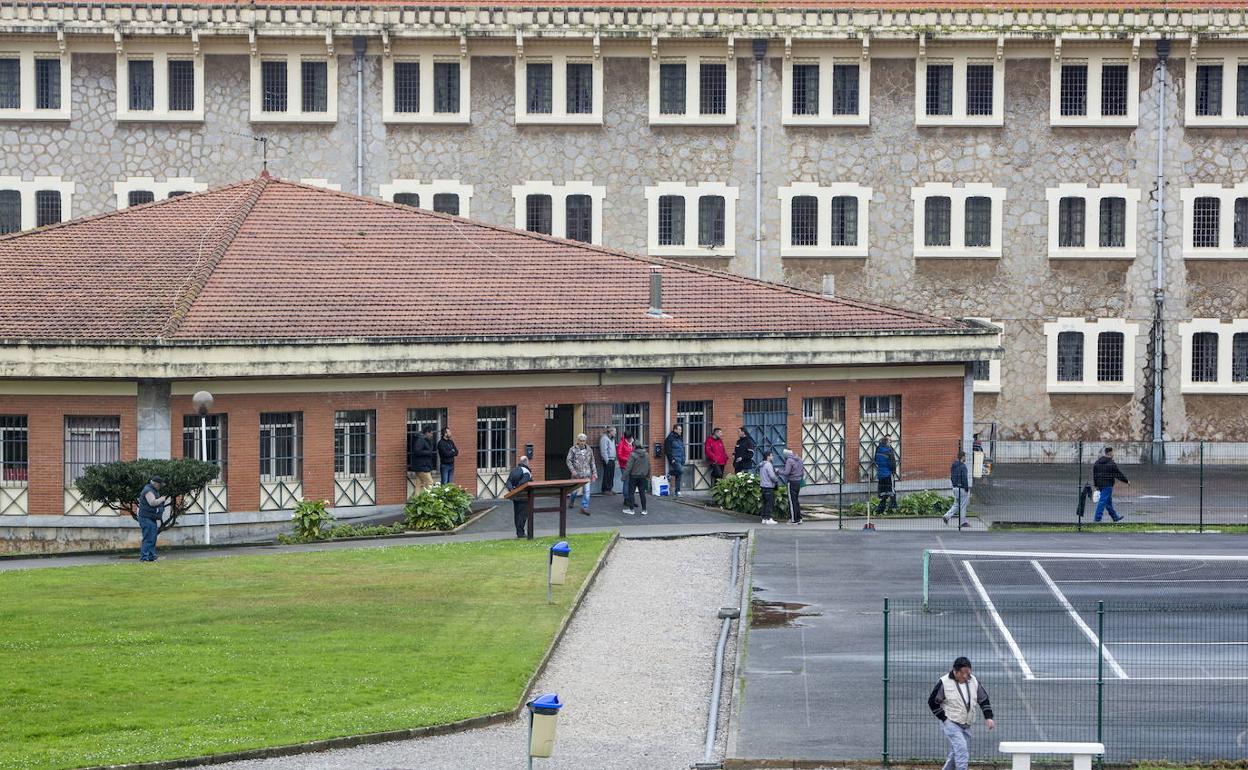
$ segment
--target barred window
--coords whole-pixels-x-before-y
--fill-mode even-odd
[[[864,422],[894,421],[901,419],[901,395],[891,396],[862,396],[860,403],[860,420]]]
[[[155,200],[154,192],[149,190],[131,190],[128,194],[128,206],[134,206],[151,203]]]
[[[129,109],[136,111],[150,111],[154,109],[154,63],[150,60],[129,60],[128,66]]]
[[[593,202],[591,196],[583,194],[567,195],[565,202],[566,224],[566,238],[587,243],[592,242],[593,222]]]
[[[671,115],[683,115],[686,111],[686,64],[682,62],[662,62],[660,66],[659,98],[660,104],[660,114]]]
[[[261,83],[262,93],[261,108],[263,112],[285,112],[287,108],[287,62],[283,60],[269,60],[261,62]]]
[[[477,422],[477,470],[503,470],[509,468],[515,463],[516,449],[516,409],[513,405],[500,407],[478,407]]]
[[[593,64],[586,62],[569,62],[566,66],[566,113],[571,114],[591,114],[593,110]]]
[[[924,245],[929,246],[951,246],[951,198],[947,196],[928,196],[924,202]]]
[[[1201,197],[1195,199],[1193,206],[1193,227],[1192,242],[1194,247],[1201,248],[1218,248],[1220,239],[1220,200],[1215,197]]]
[[[302,462],[302,413],[298,412],[260,413],[259,452],[259,464],[261,481],[295,480],[301,478]]]
[[[693,462],[704,459],[704,445],[712,419],[712,401],[678,401],[676,422],[684,426],[684,434],[688,461]]]
[[[0,235],[22,230],[21,215],[22,204],[20,192],[15,190],[0,190]]]
[[[422,436],[426,428],[431,429],[436,436],[440,436],[442,429],[447,425],[447,408],[415,408],[407,410],[406,429],[406,467],[411,468],[413,464],[413,457],[418,438]],[[435,460],[439,459],[435,455]]]
[[[969,64],[966,69],[966,85],[967,115],[993,115],[994,75],[994,67],[990,64]]]
[[[40,190],[35,193],[36,217],[36,227],[62,222],[62,209],[61,192],[54,190]]]
[[[1058,247],[1083,247],[1085,242],[1086,200],[1082,197],[1064,197],[1059,200],[1058,213]]]
[[[183,457],[199,460],[202,456],[201,451],[205,444],[204,439],[205,427],[206,433],[207,461],[215,464],[221,469],[217,481],[224,483],[227,479],[226,471],[228,458],[227,441],[227,414],[211,414],[204,416],[202,425],[200,414],[186,414],[183,419]]]
[[[1121,197],[1106,197],[1101,199],[1099,206],[1099,246],[1103,248],[1121,248],[1125,246],[1126,240],[1126,199]]]
[[[966,198],[965,209],[965,246],[970,247],[991,247],[992,223],[992,202],[990,198],[982,196],[974,196]]]
[[[551,114],[553,110],[553,65],[549,62],[527,62],[526,67],[526,78],[527,88],[526,111],[531,114]]]
[[[1191,382],[1216,382],[1218,366],[1218,334],[1214,332],[1199,332],[1192,335],[1191,346]]]
[[[301,66],[302,100],[302,111],[306,113],[328,112],[328,63],[324,61],[302,61]]]
[[[685,200],[683,196],[673,195],[662,195],[658,201],[658,241],[660,245],[675,246],[683,246],[685,241],[685,226],[684,222],[685,206]]]
[[[859,111],[859,74],[860,70],[857,64],[838,64],[833,68],[833,115],[857,115]]]
[[[981,382],[990,380],[990,361],[981,360],[971,362],[972,380]]]
[[[927,68],[926,87],[926,115],[952,115],[953,97],[953,64],[929,64]]]
[[[797,115],[817,115],[819,111],[819,88],[820,66],[816,63],[794,64],[792,68],[792,114]]]
[[[528,194],[525,202],[526,210],[526,230],[549,235],[552,234],[552,213],[553,205],[552,196],[547,194]]]
[[[1085,116],[1087,112],[1087,92],[1088,70],[1087,64],[1063,64],[1061,68],[1059,107],[1061,116]]]
[[[120,461],[121,457],[120,416],[66,416],[64,424],[64,488],[71,488],[90,466]]]
[[[393,202],[399,204],[405,205],[417,208],[420,208],[420,199],[417,193],[404,192],[400,193],[395,193],[393,197]]]
[[[727,101],[726,84],[727,64],[720,62],[700,62],[699,82],[700,114],[705,115],[724,115],[727,111]]]
[[[723,196],[708,195],[699,197],[698,245],[703,247],[714,248],[721,246],[725,243],[725,200]]]
[[[35,60],[35,70],[36,80],[35,84],[37,109],[61,109],[61,59],[40,58]]]
[[[1234,217],[1233,224],[1233,244],[1235,248],[1244,248],[1248,247],[1248,198],[1241,197],[1235,199],[1233,213]]]
[[[1124,361],[1125,335],[1121,332],[1102,332],[1098,334],[1097,349],[1097,382],[1122,382],[1124,378]]]
[[[176,59],[167,61],[168,99],[168,110],[173,111],[192,111],[195,106],[195,70],[193,61],[184,59]]]
[[[171,199],[189,194],[189,191],[170,191],[167,196],[167,199]]]
[[[460,113],[460,82],[461,74],[459,62],[435,62],[433,75],[434,79],[434,113]]]
[[[399,113],[416,113],[420,111],[420,61],[399,61],[393,63],[393,82],[394,112]]]
[[[857,220],[858,212],[858,199],[852,196],[834,196],[831,201],[831,246],[858,246]]]
[[[813,196],[796,196],[791,199],[791,230],[790,237],[792,246],[815,246],[818,242],[818,199]]]
[[[1248,333],[1241,332],[1233,335],[1232,342],[1232,381],[1237,383],[1248,382]]]
[[[1081,382],[1083,378],[1083,366],[1084,336],[1083,332],[1066,331],[1059,333],[1057,343],[1057,381],[1062,382]]]
[[[1238,117],[1248,116],[1248,64],[1241,63],[1237,67],[1236,99],[1237,103],[1236,108],[1236,113]]]
[[[370,478],[374,476],[376,448],[376,410],[351,410],[349,411],[336,411],[334,421],[334,469],[335,477],[340,479],[359,478]]]
[[[460,212],[460,206],[459,195],[454,193],[436,193],[433,198],[433,210],[436,212],[458,216]]]
[[[0,485],[28,482],[28,419],[26,415],[0,415]]]
[[[0,109],[20,109],[20,58],[0,58]]]
[[[1222,63],[1198,65],[1196,69],[1195,100],[1195,114],[1199,116],[1220,116],[1222,112],[1222,95],[1223,67]]]
[[[802,422],[808,424],[824,423],[839,424],[844,423],[845,401],[844,397],[816,397],[802,399]]]
[[[1103,64],[1101,72],[1101,114],[1106,117],[1117,116],[1126,116],[1128,111],[1128,64]]]

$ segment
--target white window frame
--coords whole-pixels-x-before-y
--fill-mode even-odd
[[[1048,207],[1048,258],[1055,259],[1133,259],[1137,256],[1136,232],[1141,191],[1122,184],[1102,184],[1096,188],[1084,184],[1064,183],[1055,188],[1046,188]],[[1085,200],[1085,238],[1083,247],[1059,247],[1059,227],[1060,199],[1068,197],[1077,197]],[[1122,198],[1126,200],[1124,246],[1115,248],[1103,248],[1099,246],[1100,222],[1100,205],[1103,198]]]
[[[148,190],[153,192],[154,201],[166,200],[171,192],[182,190],[190,193],[199,192],[207,189],[207,184],[195,181],[194,177],[168,177],[162,182],[157,182],[154,177],[134,176],[121,181],[114,182],[113,186],[118,209],[128,208],[129,202],[129,192]]]
[[[515,121],[517,125],[601,125],[603,121],[603,70],[601,57],[594,55],[592,43],[578,44],[527,44],[514,60],[515,98]],[[528,113],[527,84],[527,67],[528,63],[550,63],[552,67],[552,113]],[[592,68],[592,104],[590,113],[567,113],[567,67],[569,63],[591,64]]]
[[[648,213],[647,238],[647,254],[654,256],[717,257],[730,257],[735,255],[735,208],[739,195],[739,189],[719,182],[704,182],[693,184],[678,182],[664,182],[644,188]],[[725,200],[725,243],[718,247],[710,248],[698,246],[698,199],[705,195],[722,196]],[[685,201],[685,233],[684,246],[660,245],[658,237],[659,216],[658,211],[660,198],[668,195],[682,196]]]
[[[870,59],[862,45],[848,44],[838,45],[794,44],[786,51],[782,69],[782,124],[797,126],[867,126],[870,122]],[[818,64],[820,73],[819,94],[819,112],[814,115],[798,115],[793,113],[792,82],[794,64]],[[833,71],[835,67],[850,64],[857,65],[859,69],[859,112],[853,115],[838,115],[833,113]]]
[[[913,226],[913,257],[918,258],[998,258],[1002,257],[1003,215],[1004,203],[1007,197],[1007,189],[994,186],[990,183],[967,183],[959,187],[947,182],[931,182],[911,189],[911,197],[914,203]],[[992,201],[991,242],[990,247],[965,247],[965,204],[968,197],[989,197]],[[950,246],[925,246],[925,202],[927,198],[945,196],[951,199],[950,223]]]
[[[67,49],[60,51],[56,40],[22,42],[17,40],[5,40],[0,46],[0,54],[5,58],[19,58],[20,99],[19,108],[0,109],[0,121],[66,121],[71,119],[71,83],[70,54]],[[58,58],[61,62],[60,81],[60,109],[36,109],[36,84],[35,59]]]
[[[1194,318],[1178,325],[1181,341],[1181,392],[1193,394],[1234,395],[1248,394],[1248,382],[1236,383],[1232,381],[1233,368],[1232,356],[1234,335],[1238,333],[1248,333],[1248,319],[1238,319],[1226,321],[1216,318]],[[1193,335],[1202,332],[1212,332],[1218,334],[1218,365],[1216,382],[1193,382],[1191,357]]]
[[[18,177],[0,177],[0,190],[17,190],[21,197],[21,230],[25,231],[35,228],[37,220],[36,195],[37,191],[54,190],[61,194],[61,221],[66,222],[73,218],[72,201],[76,186],[75,182],[62,180],[61,176],[35,176],[32,181],[25,181]]]
[[[688,125],[721,126],[735,125],[737,120],[737,71],[735,49],[730,41],[717,45],[662,44],[652,47],[649,71],[649,124],[654,125]],[[710,62],[721,62],[726,64],[725,94],[726,98],[725,115],[704,115],[700,114],[700,64],[703,60]],[[664,114],[660,112],[660,64],[683,60],[686,68],[685,112],[681,114]]]
[[[996,394],[1001,392],[1001,359],[990,359],[989,364],[989,376],[987,380],[972,380],[972,389],[974,393]],[[969,317],[968,320],[978,321],[996,326],[1001,330],[996,339],[996,343],[999,348],[1003,345],[1004,329],[1004,323],[984,317]]]
[[[1186,67],[1184,125],[1188,127],[1219,128],[1231,128],[1248,126],[1248,115],[1242,116],[1235,115],[1236,107],[1237,67],[1241,64],[1248,64],[1248,46],[1208,46],[1200,44],[1186,56]],[[1222,114],[1218,116],[1197,116],[1196,111],[1196,79],[1198,65],[1220,64],[1223,69]]]
[[[1004,126],[1004,56],[999,54],[996,45],[989,45],[925,46],[916,58],[915,83],[915,126]],[[953,63],[952,115],[927,115],[926,110],[926,91],[927,65],[941,63]],[[994,70],[993,85],[993,115],[967,115],[966,69],[971,64],[991,64]]]
[[[1136,358],[1136,341],[1139,331],[1139,324],[1111,318],[1098,318],[1090,321],[1082,318],[1060,318],[1053,322],[1044,323],[1046,341],[1046,392],[1053,394],[1078,394],[1085,393],[1108,394],[1133,394],[1135,390]],[[1124,335],[1123,358],[1123,382],[1098,382],[1097,376],[1098,335],[1102,332],[1119,332]],[[1058,337],[1061,332],[1078,332],[1083,334],[1083,379],[1079,381],[1057,381],[1058,361],[1057,357]]]
[[[469,124],[471,120],[471,58],[458,42],[436,41],[407,42],[394,42],[390,52],[382,57],[383,122],[389,124]],[[419,111],[412,113],[395,111],[394,86],[394,66],[395,62],[418,62],[420,70]],[[434,112],[435,96],[434,79],[435,63],[453,62],[459,64],[459,111],[454,113]]]
[[[1231,186],[1203,183],[1179,191],[1183,207],[1182,234],[1183,259],[1248,259],[1248,247],[1234,248],[1234,202],[1236,198],[1248,197],[1248,180]],[[1219,199],[1219,244],[1217,248],[1198,247],[1193,246],[1194,205],[1196,198],[1214,197]]]
[[[778,190],[781,203],[781,257],[840,257],[863,258],[868,256],[868,210],[873,190],[855,183],[835,183],[825,186],[810,182],[796,182]],[[818,243],[814,246],[793,246],[792,241],[792,199],[801,196],[812,196],[818,200]],[[857,201],[857,243],[852,246],[832,246],[831,241],[831,199],[841,196],[854,197]]]
[[[413,193],[418,195],[421,202],[420,209],[432,211],[433,198],[436,194],[445,193],[459,195],[460,210],[459,217],[470,217],[470,202],[473,195],[474,186],[464,184],[454,179],[435,179],[423,183],[419,180],[398,178],[387,184],[380,185],[378,194],[382,199],[393,202],[395,195],[401,193]]]
[[[126,42],[125,49],[117,54],[116,79],[116,120],[121,121],[175,122],[202,122],[204,118],[204,63],[202,55],[197,55],[190,46],[176,47],[163,40]],[[169,60],[184,60],[193,62],[194,80],[194,99],[192,111],[170,111],[169,106],[169,89],[168,64]],[[154,97],[152,110],[131,110],[129,106],[129,64],[131,60],[145,60],[153,62],[153,87]]]
[[[341,191],[341,184],[331,182],[326,178],[300,178],[300,183],[305,185],[312,186],[335,191]]]
[[[254,123],[283,123],[332,124],[337,122],[338,106],[338,62],[332,48],[327,48],[325,43],[300,42],[281,44],[265,41],[250,58],[250,121]],[[326,61],[327,93],[327,112],[303,112],[302,107],[302,62],[306,61]],[[262,61],[285,60],[287,81],[287,110],[283,112],[263,112],[263,84],[261,72]]]
[[[548,180],[538,180],[512,186],[515,213],[514,220],[515,227],[520,230],[526,230],[526,201],[528,196],[534,194],[551,196],[552,206],[551,216],[552,236],[566,239],[566,198],[571,195],[587,195],[591,197],[593,209],[591,244],[601,245],[602,237],[602,215],[605,187],[594,185],[592,181],[570,181],[559,186]]]
[[[1140,76],[1138,56],[1133,54],[1132,48],[1129,44],[1124,46],[1065,46],[1051,59],[1050,76],[1050,125],[1065,127],[1134,127],[1139,125],[1139,104]],[[1088,69],[1086,102],[1087,114],[1078,116],[1061,116],[1061,68],[1067,64],[1086,64]],[[1102,116],[1101,86],[1102,82],[1102,67],[1106,64],[1118,64],[1124,63],[1128,66],[1127,85],[1127,114],[1123,116]]]

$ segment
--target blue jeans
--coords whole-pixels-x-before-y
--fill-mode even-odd
[[[941,729],[949,743],[950,748],[942,770],[967,770],[969,761],[969,745],[970,731],[969,727],[963,727],[947,719],[941,723]]]
[[[1100,522],[1105,511],[1108,511],[1111,518],[1116,521],[1121,518],[1113,506],[1112,493],[1113,487],[1107,487],[1099,490],[1099,498],[1095,512],[1094,521]]]
[[[144,517],[138,517],[142,535],[140,553],[140,561],[153,561],[157,559],[156,550],[156,543],[159,525],[157,521],[153,519]]]
[[[445,484],[451,483],[454,471],[454,464],[444,464],[440,466],[440,483]]]
[[[673,462],[669,464],[669,474],[671,477],[671,491],[673,495],[681,493],[681,482],[684,470],[684,464]]]
[[[570,501],[575,501],[578,496],[582,497],[581,504],[582,511],[588,511],[590,500],[592,481],[573,491],[570,496]]]

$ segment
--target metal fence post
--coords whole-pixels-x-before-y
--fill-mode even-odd
[[[884,638],[883,683],[883,741],[882,764],[887,767],[889,763],[889,745],[888,740],[889,710],[889,600],[886,596],[884,600],[883,616]]]
[[[1077,441],[1077,456],[1078,478],[1077,492],[1079,496],[1078,503],[1087,503],[1082,499],[1083,491],[1083,441]],[[1083,516],[1077,516],[1077,532],[1082,532],[1082,526]]]
[[[1104,655],[1104,642],[1103,638],[1104,624],[1104,601],[1098,601],[1097,606],[1097,742],[1103,744],[1103,711],[1104,679],[1103,675]],[[1103,767],[1103,754],[1097,758],[1098,769]]]
[[[1198,515],[1198,531],[1203,533],[1204,503],[1205,469],[1205,441],[1201,440],[1199,444],[1199,492]]]
[[[847,439],[845,435],[842,435],[842,439],[840,457],[840,463],[837,495],[838,511],[838,530],[843,529],[843,498],[845,467],[845,458],[847,450]]]

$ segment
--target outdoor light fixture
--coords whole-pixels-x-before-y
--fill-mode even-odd
[[[214,404],[214,398],[209,392],[201,390],[195,393],[192,398],[192,403],[201,420],[201,435],[200,460],[208,463],[207,436],[207,417]],[[202,491],[202,507],[204,519],[204,529],[205,545],[210,545],[209,497],[208,486],[206,483]]]

